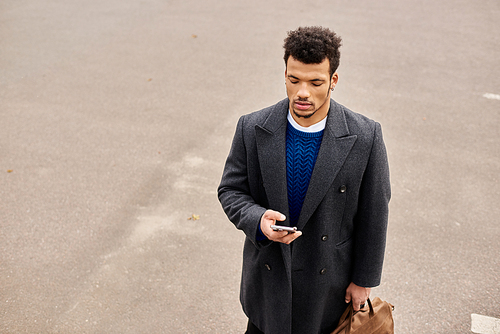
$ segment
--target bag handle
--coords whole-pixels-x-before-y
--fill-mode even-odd
[[[350,304],[341,317],[339,321],[339,323],[343,323],[346,319],[350,319],[346,327],[346,334],[350,334],[352,323],[353,316],[355,313],[354,311],[352,302],[350,302]],[[369,308],[369,318],[372,318],[374,315],[374,310],[369,297],[367,300]]]

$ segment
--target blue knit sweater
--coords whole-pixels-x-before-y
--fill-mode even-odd
[[[291,227],[297,224],[313,170],[321,143],[324,130],[310,133],[297,130],[288,122],[286,148],[287,146],[287,179],[288,201]]]

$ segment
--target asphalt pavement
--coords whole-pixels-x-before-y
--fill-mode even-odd
[[[287,31],[302,25],[323,25],[334,29],[343,39],[339,82],[332,97],[338,102],[381,123],[389,155],[393,193],[390,209],[389,231],[382,285],[371,293],[394,304],[396,333],[500,333],[500,189],[499,184],[500,164],[500,4],[497,0],[473,1],[392,1],[280,1],[150,0],[68,1],[3,0],[0,4],[0,333],[243,333],[247,321],[238,302],[243,236],[226,218],[215,196],[238,116],[266,107],[285,97],[282,43]]]

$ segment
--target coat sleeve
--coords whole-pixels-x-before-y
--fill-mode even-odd
[[[260,223],[260,220],[266,209],[257,203],[251,194],[249,183],[247,145],[245,144],[244,127],[245,115],[239,119],[230,151],[226,161],[221,181],[218,190],[218,198],[229,220],[239,229],[243,231],[246,235],[254,244],[258,248],[271,243],[268,239],[256,242],[257,231]]]
[[[380,124],[376,122],[374,131],[372,147],[366,169],[364,173],[359,196],[358,209],[355,219],[354,250],[354,256],[352,280],[356,285],[364,287],[374,287],[380,284],[386,241],[388,217],[388,206],[391,195],[388,161]]]

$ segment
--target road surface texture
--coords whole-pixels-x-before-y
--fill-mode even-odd
[[[471,333],[471,314],[500,319],[500,189],[499,180],[500,168],[500,4],[497,0],[473,1],[362,0],[358,1],[126,0],[117,1],[3,0],[0,4],[0,333],[242,333],[247,323],[238,301],[243,235],[226,218],[215,196],[238,116],[266,107],[285,97],[282,43],[287,31],[302,25],[324,25],[336,30],[344,39],[338,85],[333,95],[337,101],[382,123],[389,155],[393,191],[383,284],[372,293],[395,304],[396,333]]]

